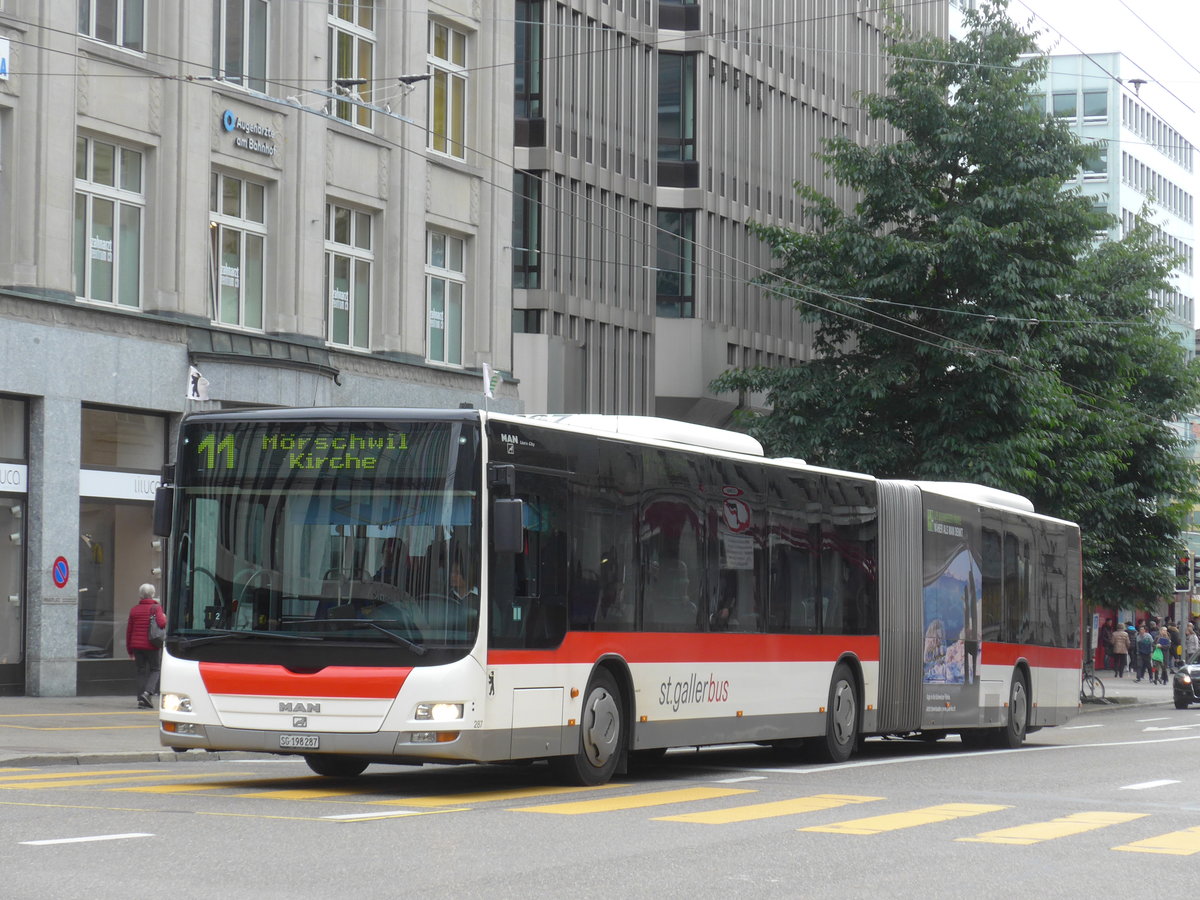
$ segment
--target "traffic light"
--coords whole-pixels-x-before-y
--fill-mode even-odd
[[[1177,553],[1176,564],[1175,591],[1182,593],[1191,593],[1193,582],[1193,574],[1192,559],[1190,554],[1185,552]]]

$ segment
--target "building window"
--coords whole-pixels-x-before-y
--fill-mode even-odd
[[[517,0],[515,29],[516,33],[515,77],[515,117],[519,119],[534,119],[542,117],[542,70],[543,0]]]
[[[141,152],[115,144],[81,136],[76,139],[75,181],[74,270],[75,292],[78,297],[136,308],[140,303],[140,268],[143,212],[145,204],[143,192],[143,157]]]
[[[658,106],[658,160],[690,161],[695,159],[695,133],[696,121],[695,98],[695,56],[687,54],[659,53]]]
[[[372,219],[369,214],[328,203],[326,210],[325,243],[326,251],[326,294],[328,305],[328,338],[331,343],[361,348],[369,347],[369,309],[372,263]]]
[[[370,103],[373,95],[373,65],[375,42],[375,0],[338,0],[330,3],[328,56],[331,89],[351,96],[366,103]],[[369,130],[373,122],[372,111],[347,101],[337,100],[332,103],[332,114],[337,118]]]
[[[426,287],[427,303],[427,357],[429,361],[462,366],[465,277],[464,260],[464,240],[433,231],[427,233]]]
[[[144,50],[144,0],[79,0],[78,10],[79,18],[78,29],[79,33],[95,40],[140,52]]]
[[[211,265],[211,298],[214,320],[222,324],[258,329],[263,328],[264,274],[264,251],[266,235],[264,186],[232,175],[212,173],[210,199]]]
[[[1108,114],[1108,93],[1104,91],[1084,91],[1082,95],[1083,99],[1083,112],[1085,119],[1094,120],[1106,119]]]
[[[1052,94],[1053,116],[1061,118],[1074,119],[1077,115],[1077,96],[1075,91],[1070,92],[1056,92]]]
[[[266,92],[268,1],[264,0],[213,0],[213,49],[212,72],[214,78],[262,92]]]
[[[668,318],[691,318],[695,316],[694,303],[695,246],[694,239],[695,215],[694,210],[677,210],[659,209],[657,217],[657,316]]]
[[[1044,93],[1031,93],[1028,98],[1025,104],[1025,108],[1029,111],[1041,116],[1045,115],[1045,108],[1046,98]]]
[[[1082,168],[1085,179],[1093,180],[1106,177],[1108,169],[1107,144],[1094,144],[1086,147],[1086,158]]]
[[[513,210],[513,288],[536,289],[540,287],[540,223],[542,179],[537,173],[514,171]]]
[[[467,73],[466,34],[432,21],[429,28],[428,64],[431,72],[428,128],[430,149],[458,158],[465,158],[465,138]]]

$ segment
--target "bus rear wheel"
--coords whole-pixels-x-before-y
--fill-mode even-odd
[[[811,741],[820,758],[829,762],[839,763],[848,760],[854,751],[858,738],[858,701],[856,683],[850,667],[840,662],[835,668],[831,682],[826,713],[826,725],[824,735]]]
[[[585,692],[579,727],[579,745],[572,755],[554,757],[549,760],[552,769],[558,777],[569,784],[591,786],[607,783],[615,772],[624,748],[626,733],[621,696],[612,675],[604,669],[595,672]]]
[[[362,773],[368,766],[368,762],[357,758],[332,755],[306,755],[304,759],[309,768],[316,774],[329,777],[339,777],[346,778],[355,777]]]

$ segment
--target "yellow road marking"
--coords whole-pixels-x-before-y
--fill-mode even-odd
[[[458,806],[466,804],[472,804],[523,799],[542,796],[550,796],[585,791],[608,790],[615,788],[627,787],[626,785],[609,783],[605,785],[586,787],[537,787],[469,793],[442,796],[408,797],[397,799],[367,801],[372,804],[426,807]]]
[[[61,718],[77,718],[133,715],[138,716],[157,715],[157,710],[141,710],[132,709],[124,711],[82,712],[58,713],[39,713],[0,714],[0,720],[14,719]],[[0,723],[0,727],[4,727],[3,723]]]
[[[1200,851],[1200,826],[1195,826],[1190,828],[1111,848],[1118,851],[1173,855],[1192,855]]]
[[[191,783],[189,784],[174,784],[140,785],[105,789],[112,792],[127,792],[161,794],[188,793],[219,789],[226,785],[218,783]]]
[[[177,774],[158,773],[158,774],[131,778],[126,776],[90,778],[85,777],[70,781],[63,780],[56,776],[52,776],[50,780],[34,781],[19,783],[0,783],[0,790],[7,790],[61,788],[68,788],[125,782],[144,781],[155,781],[188,778],[193,778],[195,773]]]
[[[706,824],[725,824],[825,810],[852,804],[863,803],[885,799],[880,797],[826,794],[807,797],[742,806],[725,809],[682,814],[673,816],[659,817],[655,821],[676,821]]]
[[[325,822],[331,824],[354,824],[360,821],[370,821],[374,819],[333,820],[323,816],[292,816],[245,813],[236,813],[196,810],[189,814],[219,817],[226,817],[296,821]],[[0,806],[14,806],[32,808],[87,810],[112,812],[163,813],[161,809],[101,806],[93,805],[0,801]],[[413,814],[424,815],[463,811],[454,809],[436,809]],[[176,814],[178,810],[171,810],[170,814]]]
[[[943,804],[910,811],[851,820],[827,825],[802,828],[801,831],[867,835],[953,820],[1011,808],[1000,805],[968,804]]]
[[[14,786],[22,786],[15,782],[52,779],[77,779],[101,776],[124,774],[131,774],[135,775],[162,772],[162,769],[141,769],[95,770],[47,775],[43,770],[30,773],[28,769],[15,770],[11,770],[25,773],[20,775],[8,775],[0,776],[0,788],[6,787],[11,781]]]
[[[958,838],[956,841],[1006,844],[1027,845],[1083,833],[1145,817],[1148,814],[1138,814],[1107,812],[1086,812],[1074,814],[1048,821],[985,832],[973,837]]]
[[[353,789],[349,788],[335,789],[290,789],[273,791],[242,793],[234,795],[239,798],[271,799],[288,800],[306,800],[353,796],[378,792],[370,789]]]
[[[149,729],[150,725],[123,725],[119,726],[111,725],[79,726],[59,726],[41,727],[0,724],[0,728],[43,732],[50,731],[74,731],[97,730],[114,730]]]
[[[654,792],[593,800],[584,800],[513,809],[513,811],[551,813],[569,815],[644,808],[654,806],[725,797],[756,792],[752,790],[717,788],[691,788]]]

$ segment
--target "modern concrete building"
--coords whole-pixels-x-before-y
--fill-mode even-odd
[[[0,560],[0,694],[65,695],[134,690],[123,625],[141,583],[159,583],[160,550],[151,533],[151,502],[178,418],[188,410],[249,405],[455,406],[483,401],[480,366],[511,373],[510,255],[513,105],[511,17],[471,0],[321,3],[262,0],[156,3],[139,0],[0,0]],[[511,376],[489,403],[509,412],[520,408]]]
[[[1119,53],[1050,56],[1047,75],[1032,101],[1065,122],[1093,149],[1089,163],[1077,176],[1074,183],[1101,209],[1117,218],[1109,236],[1116,239],[1130,230],[1138,216],[1148,216],[1158,238],[1181,259],[1172,276],[1172,289],[1161,293],[1157,300],[1169,313],[1171,324],[1189,355],[1194,355],[1196,283],[1194,269],[1196,243],[1195,207],[1196,181],[1196,151],[1169,110],[1172,99],[1157,85],[1142,90],[1152,79]]]
[[[798,206],[793,184],[809,184],[849,205],[853,198],[830,180],[814,154],[835,134],[863,142],[889,140],[888,129],[867,120],[856,99],[859,93],[883,90],[888,17],[898,13],[919,33],[947,35],[947,3],[900,4],[894,9],[842,0],[517,0],[513,277],[514,367],[527,411],[655,414],[706,424],[727,424],[737,406],[762,400],[714,394],[711,379],[733,367],[789,365],[810,357],[811,328],[789,302],[767,296],[751,282],[772,264],[747,224],[795,226]]]

